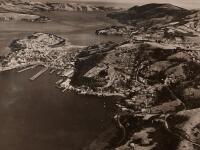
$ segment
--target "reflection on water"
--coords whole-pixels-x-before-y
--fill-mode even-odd
[[[2,52],[5,47],[8,46],[11,41],[15,39],[21,38],[25,36],[29,35],[35,32],[39,32],[52,33],[61,36],[65,38],[69,38],[69,40],[72,44],[79,45],[84,45],[84,46],[88,45],[97,44],[102,42],[106,42],[111,40],[117,42],[122,40],[122,38],[114,36],[107,37],[103,36],[96,36],[95,34],[95,30],[101,28],[112,25],[119,24],[119,23],[106,17],[106,14],[101,12],[87,12],[89,13],[83,12],[43,12],[39,15],[48,16],[52,21],[46,23],[42,23],[20,22],[1,22],[0,25],[0,54],[1,56],[3,52]]]
[[[37,72],[39,68],[23,73],[16,73],[15,71],[11,71],[0,73],[0,147],[1,150],[80,150],[94,139],[109,126],[113,125],[112,118],[114,108],[111,101],[94,97],[77,95],[73,93],[63,93],[53,85],[59,78],[46,72],[43,76],[32,82],[28,79]]]

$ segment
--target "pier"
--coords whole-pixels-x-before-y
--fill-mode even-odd
[[[63,80],[64,79],[61,79],[57,81],[56,84],[60,84]]]
[[[48,68],[46,67],[44,68],[32,77],[29,79],[33,81],[36,79],[48,70]]]
[[[21,70],[17,71],[19,73],[32,69],[38,66],[39,65],[32,65],[34,66],[30,66]]]
[[[57,69],[52,69],[50,72],[50,74],[53,74],[56,70]]]
[[[57,75],[60,75],[62,72],[63,71],[59,71],[58,70]]]
[[[66,88],[62,90],[63,93],[69,89]]]

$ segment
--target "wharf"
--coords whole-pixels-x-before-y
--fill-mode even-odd
[[[32,69],[38,66],[39,65],[32,65],[34,66],[30,66],[21,70],[17,71],[19,73]]]
[[[57,75],[60,75],[62,72],[63,71],[59,71],[58,70]]]
[[[61,79],[57,81],[56,84],[60,84],[63,80],[64,79]]]
[[[56,70],[57,69],[52,69],[50,72],[50,74],[53,74]]]
[[[48,70],[48,68],[46,67],[41,70],[36,74],[32,77],[29,79],[33,81],[36,79]]]
[[[62,90],[63,93],[69,89],[66,88]]]

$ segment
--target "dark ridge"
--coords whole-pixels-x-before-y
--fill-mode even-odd
[[[189,10],[170,4],[160,4],[152,3],[150,4],[143,5],[141,6],[135,6],[131,8],[126,11],[112,13],[108,14],[108,17],[119,20],[122,23],[137,26],[153,27],[156,26],[160,27],[174,21],[179,21],[184,20],[185,17],[194,13],[193,11]]]
[[[180,9],[178,10],[183,10],[187,11],[187,9],[182,8],[168,3],[160,4],[155,3],[152,3],[148,4],[140,6],[135,6],[129,9],[128,11],[136,10],[139,11],[143,11],[157,8],[161,7],[165,7],[167,9],[178,9],[176,10]]]

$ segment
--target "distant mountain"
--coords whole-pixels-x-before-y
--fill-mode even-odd
[[[11,0],[13,1],[0,1],[0,9],[3,10],[17,12],[26,12],[43,11],[86,11],[84,12],[93,11],[106,11],[119,10],[119,8],[110,7],[102,6],[97,6],[84,4],[72,3],[52,3],[46,2],[48,3],[27,1],[15,0]]]
[[[13,0],[9,1],[0,1],[0,9],[5,11],[20,12],[26,12],[41,11],[46,11],[52,9],[49,6],[43,3],[39,2],[23,1],[16,0]]]
[[[172,22],[177,22],[184,23],[186,16],[192,15],[193,14],[197,12],[198,11],[189,10],[175,6],[171,4],[162,4],[150,3],[152,4],[148,4],[141,6],[135,6],[131,8],[126,11],[118,12],[109,14],[108,16],[112,18],[117,19],[121,22],[124,23],[137,26],[156,27],[154,26],[159,27],[165,25]]]
[[[119,8],[110,7],[102,6],[96,6],[84,4],[72,3],[47,3],[48,7],[49,5],[53,11],[84,11],[88,12],[91,11],[89,12],[94,11],[106,11],[119,10]]]
[[[0,22],[7,22],[14,21],[14,22],[18,21],[33,22],[45,22],[50,20],[46,17],[37,15],[28,14],[18,13],[11,12],[5,13],[7,12],[4,12],[0,13]]]

